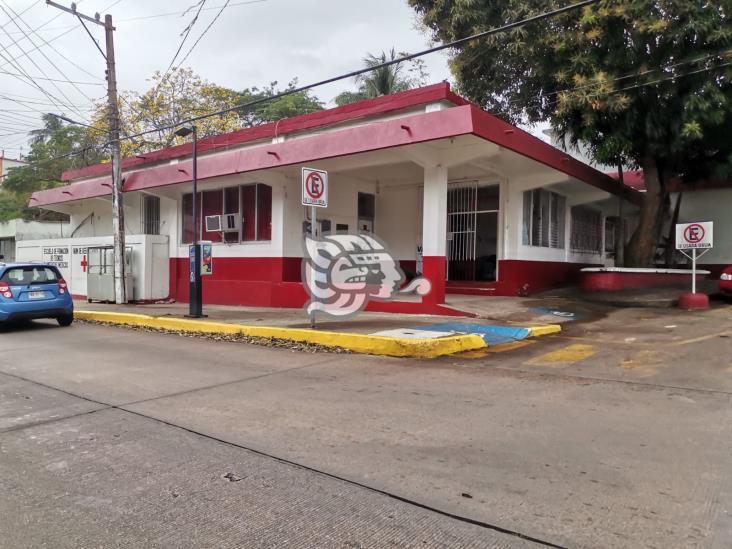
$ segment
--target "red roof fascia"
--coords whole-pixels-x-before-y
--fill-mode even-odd
[[[330,109],[284,119],[279,121],[199,140],[197,152],[202,153],[254,141],[276,137],[321,126],[326,126],[366,117],[373,116],[424,104],[445,100],[449,101],[456,105],[465,105],[467,101],[451,91],[449,82],[440,83],[390,95],[362,101]],[[140,167],[146,164],[192,155],[192,145],[187,143],[134,157],[128,157],[122,160],[122,170]],[[75,179],[99,176],[111,173],[111,164],[104,163],[79,169],[66,171],[62,175],[63,180],[70,181]]]
[[[642,170],[623,171],[623,181],[625,185],[637,191],[645,191],[645,185],[644,176]],[[619,172],[610,172],[606,174],[615,180],[619,180]]]
[[[211,157],[198,158],[198,180],[238,173],[242,173],[314,161],[469,134],[473,132],[471,112],[468,105],[383,122],[366,126],[358,126],[331,133],[248,149],[230,151]],[[179,163],[161,165],[130,173],[124,177],[124,192],[191,182],[191,159]],[[111,177],[92,180],[34,193],[30,204],[37,207],[111,194]]]
[[[618,183],[609,176],[588,165],[581,162],[535,136],[514,126],[474,105],[470,106],[474,122],[475,134],[501,146],[555,169],[602,190],[617,195],[622,194],[625,198],[634,202],[639,202],[641,198],[639,194],[627,188],[623,189]]]

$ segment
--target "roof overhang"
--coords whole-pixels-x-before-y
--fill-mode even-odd
[[[577,180],[637,203],[641,200],[640,194],[623,187],[609,176],[581,162],[530,134],[470,104],[387,120],[275,143],[222,152],[198,157],[198,180],[289,166],[466,135],[474,135],[563,173]],[[191,182],[191,160],[187,159],[123,173],[123,191],[129,192]],[[66,186],[33,193],[30,206],[38,207],[111,195],[111,176],[103,176]]]

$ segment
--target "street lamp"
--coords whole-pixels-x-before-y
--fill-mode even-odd
[[[189,313],[187,316],[191,318],[200,318],[204,316],[202,312],[202,288],[201,265],[201,247],[200,243],[197,196],[197,129],[195,125],[184,126],[175,132],[176,136],[185,137],[192,134],[192,173],[193,195],[192,204],[193,212],[192,216],[193,224],[193,243],[189,250]]]

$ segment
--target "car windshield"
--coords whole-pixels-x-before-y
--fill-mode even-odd
[[[56,283],[58,280],[58,276],[51,268],[42,266],[25,266],[23,267],[12,267],[5,271],[0,281],[12,286],[18,286],[34,284],[39,284]]]

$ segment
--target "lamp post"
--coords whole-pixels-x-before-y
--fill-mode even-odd
[[[200,318],[204,316],[202,310],[202,288],[201,265],[201,250],[199,230],[197,186],[197,129],[195,125],[181,127],[174,134],[181,137],[186,137],[192,134],[192,173],[193,195],[192,201],[193,241],[192,245],[189,249],[189,313],[187,316],[191,318]]]

